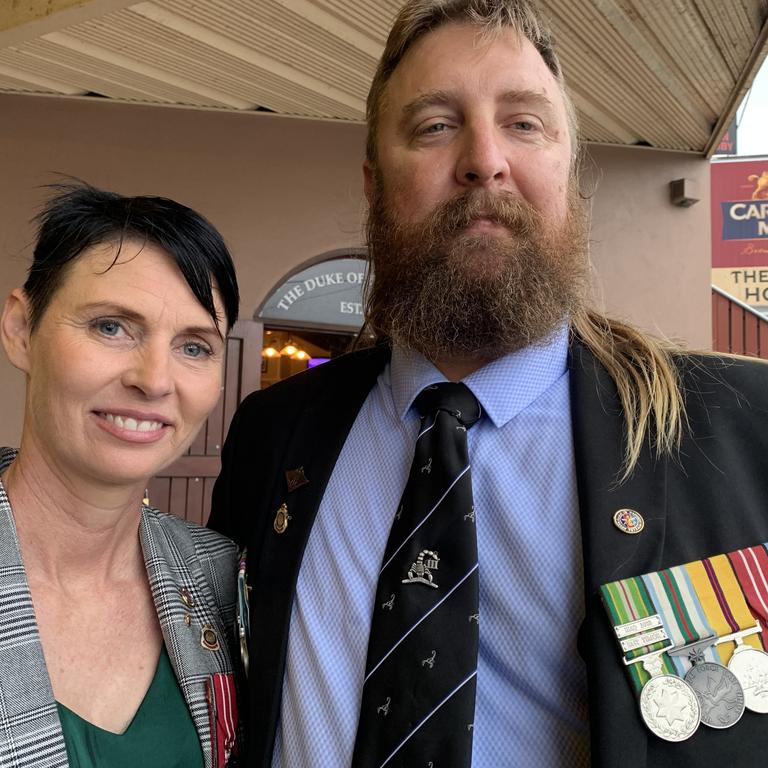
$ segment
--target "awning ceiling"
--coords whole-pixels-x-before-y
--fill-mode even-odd
[[[141,103],[243,111],[266,111],[293,116],[362,121],[366,91],[392,19],[402,0],[124,0],[3,0],[0,16],[0,91],[100,98]],[[593,142],[644,146],[709,154],[732,117],[768,50],[768,0],[544,0],[542,4],[555,32],[566,75],[579,112],[583,139]]]

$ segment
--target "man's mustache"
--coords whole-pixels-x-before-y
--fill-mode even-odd
[[[517,236],[525,236],[530,234],[541,226],[542,218],[539,212],[528,202],[509,192],[500,192],[492,193],[482,189],[471,190],[441,204],[430,215],[426,224],[428,229],[437,236],[449,236],[461,231],[478,219],[486,219],[504,227]]]

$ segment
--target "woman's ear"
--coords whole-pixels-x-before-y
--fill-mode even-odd
[[[21,371],[28,373],[29,367],[29,355],[30,325],[29,302],[22,288],[15,288],[6,299],[0,321],[0,337],[7,356],[11,363]]]

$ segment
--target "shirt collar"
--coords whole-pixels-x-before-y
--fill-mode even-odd
[[[569,330],[567,326],[563,326],[544,341],[509,354],[494,361],[473,372],[463,380],[480,402],[484,410],[496,427],[501,427],[525,409],[555,383],[567,370]],[[416,351],[394,346],[389,373],[393,399],[397,415],[404,421],[414,400],[424,387],[446,380],[445,376],[421,354]]]

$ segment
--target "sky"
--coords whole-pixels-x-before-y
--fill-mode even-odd
[[[737,112],[737,148],[739,156],[748,155],[763,155],[768,156],[768,58],[766,58],[754,81],[750,91],[745,98]]]

